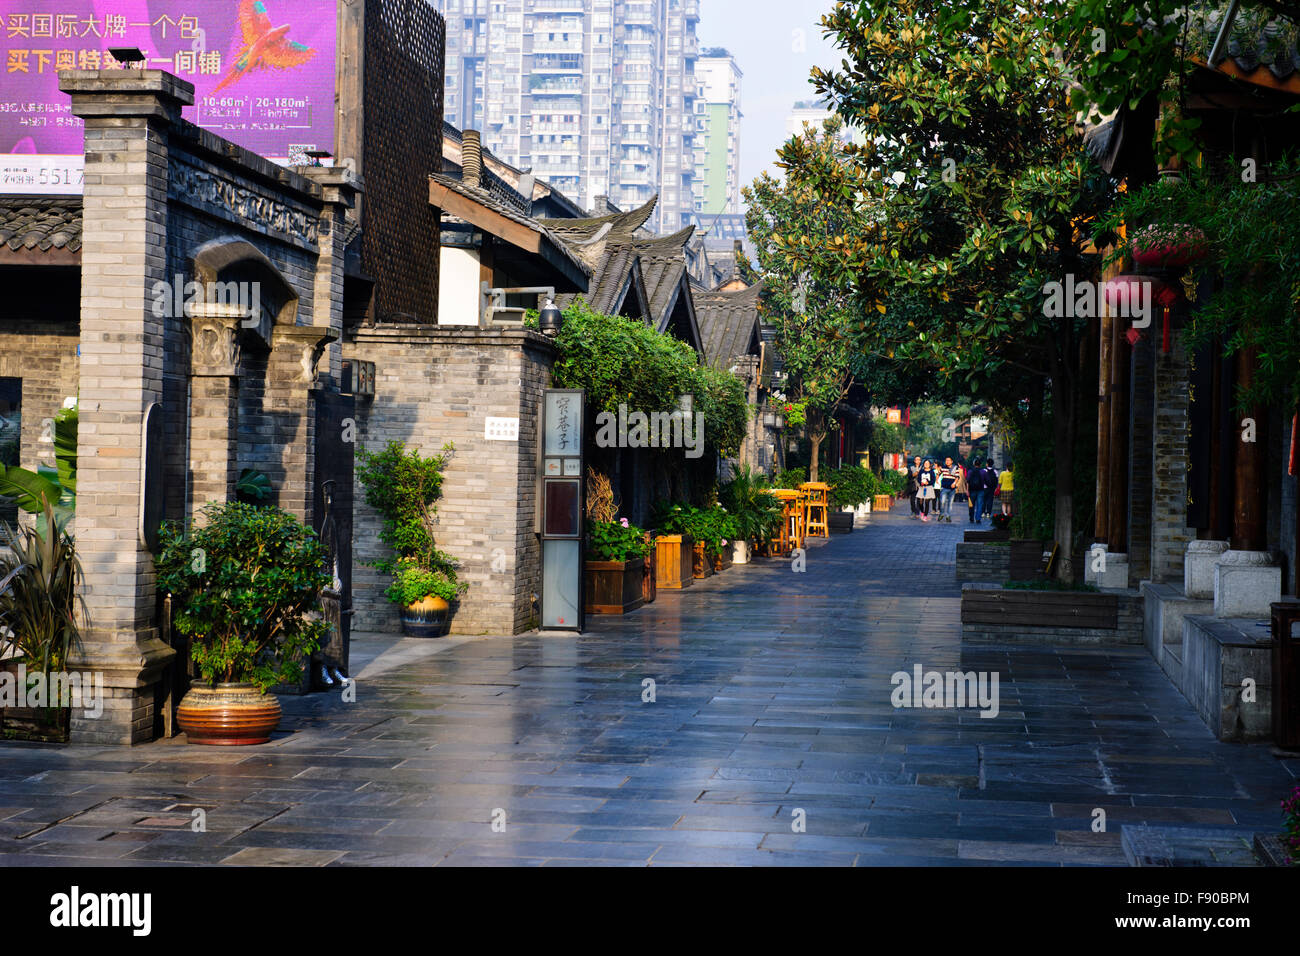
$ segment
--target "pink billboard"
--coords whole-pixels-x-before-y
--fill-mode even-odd
[[[283,165],[304,163],[306,150],[334,148],[337,25],[335,0],[0,0],[0,194],[81,193],[83,122],[71,113],[70,98],[58,89],[58,70],[121,68],[109,50],[136,47],[147,57],[143,67],[170,72],[195,85],[195,105],[184,108],[184,119]]]

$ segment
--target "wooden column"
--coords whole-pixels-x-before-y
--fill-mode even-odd
[[[1110,446],[1108,461],[1109,466],[1107,539],[1108,550],[1118,553],[1128,553],[1128,486],[1129,402],[1131,348],[1125,336],[1126,322],[1111,320],[1110,350],[1109,418],[1108,435]]]
[[[1103,309],[1100,325],[1099,342],[1097,466],[1094,537],[1096,542],[1109,544],[1109,523],[1111,490],[1110,479],[1110,417],[1111,413],[1110,388],[1113,374],[1111,368],[1114,352],[1112,339],[1114,320],[1108,309]]]
[[[1234,498],[1233,528],[1230,543],[1231,549],[1241,551],[1267,551],[1267,531],[1265,523],[1266,466],[1268,410],[1262,406],[1253,406],[1248,416],[1242,416],[1235,421]],[[1236,356],[1237,383],[1242,389],[1249,388],[1253,382],[1258,365],[1257,351],[1253,347],[1240,350]],[[1245,426],[1241,422],[1247,417],[1253,418],[1255,423],[1255,441],[1242,441]]]

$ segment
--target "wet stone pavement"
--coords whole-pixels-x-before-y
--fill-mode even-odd
[[[0,744],[0,866],[9,865],[919,865],[1124,865],[1119,828],[1127,823],[1276,830],[1279,800],[1300,774],[1300,760],[1277,760],[1266,746],[1219,744],[1143,650],[961,646],[953,552],[966,522],[920,524],[899,508],[848,535],[810,543],[804,574],[775,559],[729,570],[623,618],[596,617],[580,638],[531,635],[420,641],[378,637],[355,643],[356,703],[328,694],[282,698],[286,716],[273,743],[253,749],[197,748],[175,740],[128,748]],[[987,720],[974,709],[894,709],[891,676],[916,664],[928,670],[998,672],[1001,712]],[[1091,831],[1096,807],[1106,812],[1106,832]],[[655,702],[643,702],[646,678],[654,680]]]

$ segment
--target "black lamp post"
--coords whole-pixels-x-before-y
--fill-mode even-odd
[[[548,337],[553,338],[558,334],[564,319],[561,310],[554,304],[553,300],[548,300],[539,315],[539,330]]]

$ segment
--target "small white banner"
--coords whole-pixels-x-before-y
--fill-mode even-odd
[[[517,442],[519,438],[519,418],[486,417],[484,436],[486,440],[503,441],[512,441]]]

